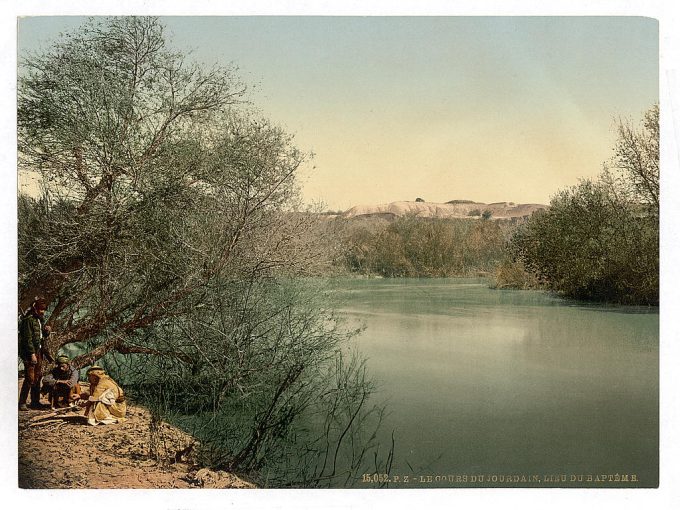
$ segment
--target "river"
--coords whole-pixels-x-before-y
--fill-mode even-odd
[[[386,401],[388,413],[380,439],[386,445],[395,437],[394,461],[389,475],[390,487],[560,486],[569,487],[655,487],[658,483],[659,309],[574,303],[540,291],[491,290],[485,279],[356,279],[337,281],[334,292],[340,300],[341,314],[352,324],[364,324],[365,330],[354,339],[356,347],[367,359],[368,371],[379,386],[375,401]],[[359,486],[375,487],[376,473],[368,472]]]

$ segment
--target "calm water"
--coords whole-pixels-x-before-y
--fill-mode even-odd
[[[393,430],[397,446],[391,476],[409,476],[409,483],[391,483],[389,487],[557,486],[587,487],[656,486],[658,482],[658,309],[600,306],[571,303],[542,292],[490,290],[482,279],[402,279],[394,280],[343,280],[335,291],[342,301],[341,311],[351,323],[362,322],[367,329],[354,340],[361,353],[367,357],[370,374],[379,384],[378,400],[387,400],[389,413],[383,438],[386,445]],[[609,482],[608,475],[637,475],[638,483]],[[596,475],[607,475],[607,482],[596,482]],[[468,475],[467,483],[454,477]]]

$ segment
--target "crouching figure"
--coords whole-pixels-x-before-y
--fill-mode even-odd
[[[123,390],[120,387],[111,377],[107,375],[102,367],[97,366],[93,366],[88,369],[87,374],[88,381],[90,385],[90,391],[81,394],[81,399],[86,400],[85,409],[85,415],[89,425],[120,423],[125,421],[126,408],[126,404]]]
[[[42,379],[42,386],[41,393],[48,396],[52,408],[59,408],[68,407],[73,403],[80,398],[81,389],[78,382],[79,378],[79,371],[71,366],[69,358],[62,355],[57,357],[56,361],[56,365],[52,371]]]

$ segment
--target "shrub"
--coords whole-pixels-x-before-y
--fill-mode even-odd
[[[511,245],[521,261],[551,288],[567,296],[580,299],[651,305],[659,304],[659,110],[656,104],[645,114],[641,130],[637,130],[630,122],[620,122],[613,157],[598,180],[585,180],[573,187],[555,194],[549,210],[534,213],[526,224],[517,230]]]
[[[501,289],[534,289],[540,286],[538,279],[532,273],[528,272],[521,261],[516,261],[506,258],[497,266],[493,272],[490,287]]]
[[[520,260],[551,288],[571,298],[632,304],[658,304],[658,223],[654,215],[640,215],[637,208],[619,200],[614,189],[604,182],[583,181],[577,186],[559,193],[553,199],[549,210],[536,212],[515,234],[512,245]]]
[[[345,259],[347,267],[352,271],[367,274],[377,274],[388,277],[436,277],[468,275],[491,271],[495,264],[503,258],[504,234],[499,224],[495,222],[481,222],[465,219],[428,219],[411,216],[405,216],[385,225],[377,231],[370,232],[367,228],[353,230],[344,240],[348,245]]]

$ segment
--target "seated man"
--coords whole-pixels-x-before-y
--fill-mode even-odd
[[[48,394],[50,404],[53,409],[68,407],[76,400],[80,398],[79,371],[71,366],[69,357],[62,355],[57,357],[56,361],[56,365],[50,373],[43,377],[42,394]]]
[[[123,391],[111,377],[106,374],[103,368],[95,365],[89,368],[87,372],[87,376],[90,387],[89,393],[85,392],[81,395],[81,400],[86,400],[85,415],[90,425],[117,423],[125,421],[126,407],[125,397]]]

